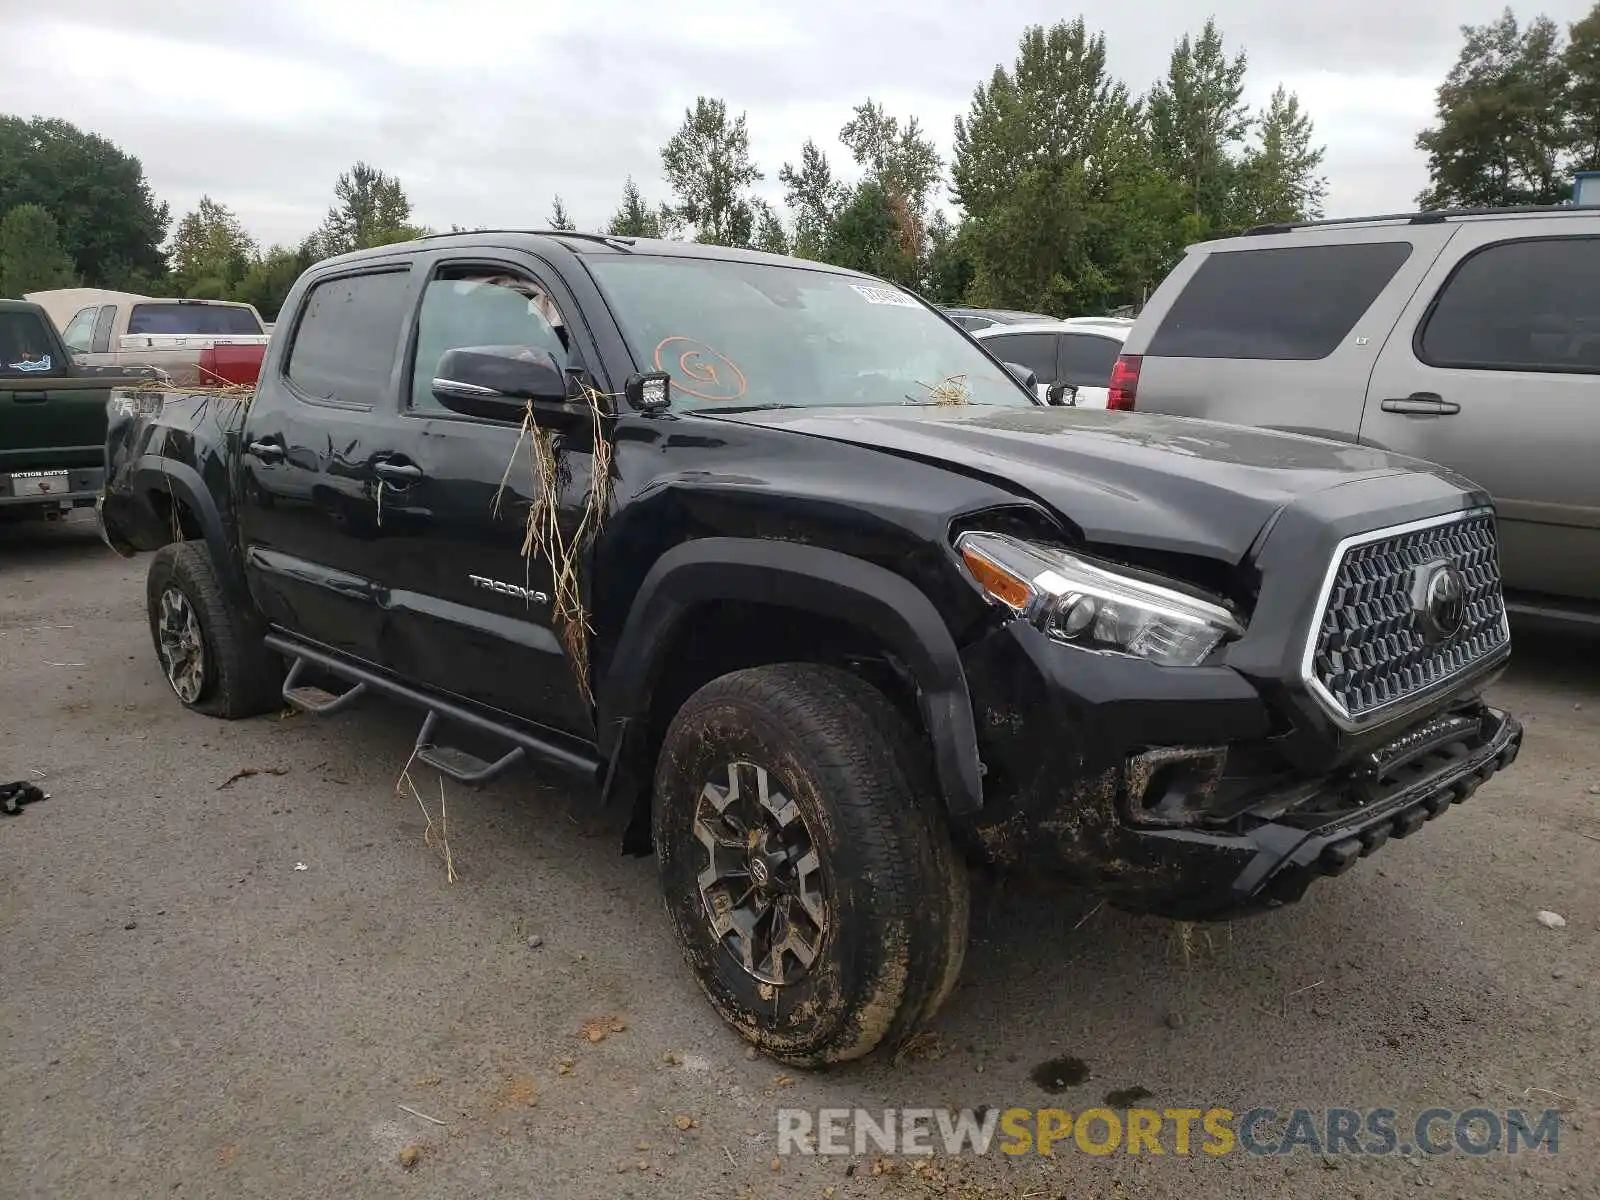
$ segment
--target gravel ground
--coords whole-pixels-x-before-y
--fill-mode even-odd
[[[1494,697],[1528,722],[1522,760],[1477,797],[1282,912],[1180,938],[1172,925],[1096,909],[1080,897],[1021,887],[985,893],[963,982],[919,1054],[810,1076],[750,1057],[705,1004],[672,944],[650,862],[619,857],[612,827],[527,774],[478,792],[448,787],[448,834],[460,881],[450,885],[417,803],[393,794],[417,718],[381,703],[324,721],[273,716],[229,725],[184,713],[160,678],[142,613],[145,564],[104,551],[89,523],[0,529],[0,780],[41,776],[52,798],[0,823],[0,1195],[7,1196],[1019,1196],[1600,1196],[1600,888],[1600,656],[1594,645],[1520,635],[1515,666]],[[986,1106],[1085,1109],[1136,1086],[1154,1107],[1390,1107],[1409,1117],[1428,1107],[1564,1108],[1559,1154],[1354,1158],[1176,1155],[1059,1153],[898,1159],[776,1156],[776,1107]],[[1088,1077],[1052,1096],[1031,1079],[1043,1060],[1081,1058]],[[1541,927],[1538,910],[1564,915],[1565,928]],[[418,779],[438,818],[435,777]]]

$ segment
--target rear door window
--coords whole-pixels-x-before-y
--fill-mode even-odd
[[[1113,338],[1084,334],[1066,334],[1061,337],[1059,380],[1073,386],[1108,387],[1112,370],[1122,348],[1122,343]]]
[[[371,406],[380,404],[388,393],[409,311],[409,272],[405,269],[336,277],[316,283],[305,298],[289,354],[286,374],[291,384],[307,398]]]
[[[1228,359],[1317,360],[1333,353],[1412,252],[1409,241],[1387,241],[1211,252],[1175,300],[1146,351],[1151,356]]]
[[[1443,286],[1422,323],[1416,346],[1418,358],[1432,366],[1567,373],[1600,373],[1600,237],[1557,237],[1503,242],[1484,247],[1462,261]]]
[[[1057,380],[1057,334],[1036,332],[1000,335],[983,340],[986,347],[1001,361],[1022,365],[1035,373],[1038,383],[1047,385]]]

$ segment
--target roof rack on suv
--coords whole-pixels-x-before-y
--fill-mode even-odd
[[[471,234],[506,233],[573,238],[593,241],[624,249],[631,249],[636,239],[628,236],[566,230],[500,228],[437,232],[422,235],[418,240],[423,240]]]
[[[1244,236],[1290,232],[1298,229],[1404,221],[1410,224],[1428,224],[1439,223],[1452,218],[1511,215],[1526,213],[1553,214],[1595,212],[1596,208],[1569,204],[1491,207],[1468,207],[1354,217],[1330,218],[1293,222],[1282,222],[1262,224],[1245,230]]]

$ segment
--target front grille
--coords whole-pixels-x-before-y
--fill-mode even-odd
[[[1340,723],[1356,727],[1378,721],[1391,707],[1434,690],[1464,671],[1501,652],[1510,638],[1501,586],[1494,516],[1484,510],[1364,534],[1341,543],[1324,590],[1321,619],[1308,646],[1305,667],[1306,683]],[[1460,629],[1446,635],[1430,622],[1417,594],[1420,580],[1442,563],[1456,568],[1464,584],[1465,598]]]

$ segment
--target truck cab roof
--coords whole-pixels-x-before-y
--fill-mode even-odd
[[[847,268],[759,251],[674,239],[659,239],[562,230],[520,229],[485,229],[451,233],[431,234],[414,240],[354,251],[326,261],[341,263],[354,262],[443,247],[482,248],[490,246],[541,253],[554,246],[576,255],[646,254],[662,257],[756,263],[813,269],[865,279],[875,278]]]

